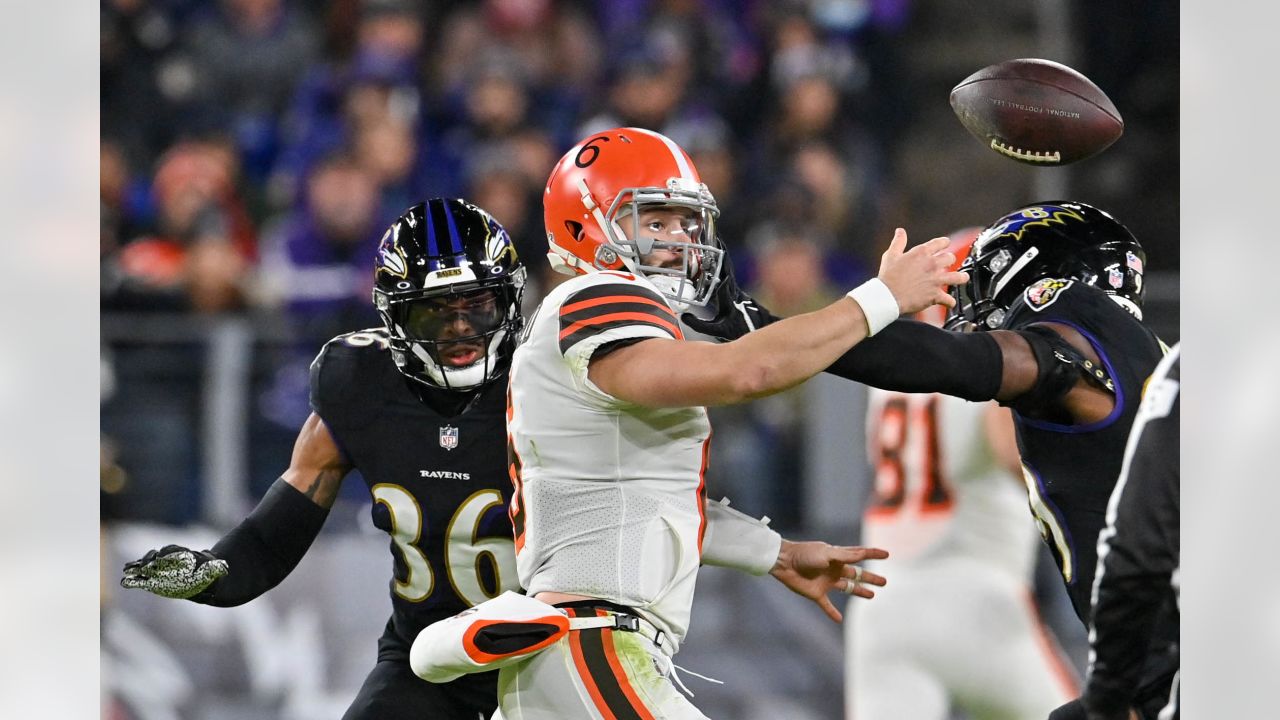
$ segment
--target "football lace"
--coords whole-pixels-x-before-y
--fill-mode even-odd
[[[1024,150],[1005,145],[998,140],[993,138],[991,141],[991,148],[1000,153],[1016,159],[1032,162],[1051,163],[1057,163],[1061,161],[1061,156],[1058,151],[1046,152],[1037,152]]]

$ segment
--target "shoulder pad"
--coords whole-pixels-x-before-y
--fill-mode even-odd
[[[337,336],[326,343],[310,365],[310,400],[313,409],[322,417],[339,402],[344,395],[360,387],[359,380],[366,379],[373,363],[389,362],[389,347],[388,334],[385,328],[371,328]]]
[[[370,328],[343,334],[331,339],[323,346],[312,364],[313,375],[319,366],[330,360],[345,359],[356,359],[364,355],[378,354],[389,350],[389,335],[385,328]]]
[[[559,346],[562,354],[584,340],[598,337],[601,341],[640,337],[668,337],[683,340],[678,318],[665,299],[646,282],[624,281],[605,281],[577,287],[565,295],[558,309]],[[614,331],[606,337],[601,336],[608,331]]]

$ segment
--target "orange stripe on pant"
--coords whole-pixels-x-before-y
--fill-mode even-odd
[[[1023,590],[1023,600],[1030,612],[1032,622],[1035,626],[1037,642],[1062,690],[1067,697],[1074,698],[1081,694],[1081,684],[1074,666],[1070,665],[1056,639],[1052,637],[1039,612],[1039,608],[1029,590]]]
[[[596,708],[606,720],[654,720],[653,716],[639,699],[617,657],[613,647],[613,631],[608,629],[588,629],[584,630],[571,630],[568,635],[570,650],[577,670]],[[603,610],[566,608],[571,617],[599,617],[607,614]]]

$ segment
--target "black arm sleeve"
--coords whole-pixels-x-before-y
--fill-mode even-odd
[[[1093,662],[1082,698],[1092,717],[1123,717],[1139,692],[1161,609],[1171,607],[1180,559],[1179,508],[1179,437],[1178,406],[1176,400],[1167,416],[1150,419],[1134,429],[1139,433],[1129,450],[1130,454],[1115,491],[1113,516],[1099,537],[1099,561],[1094,590],[1091,642]]]
[[[314,503],[282,478],[277,479],[251,514],[210,549],[213,555],[228,562],[228,573],[190,600],[195,602],[222,607],[238,606],[254,599],[279,584],[297,565],[320,531],[329,511]]]
[[[1000,389],[1003,371],[1003,357],[997,342],[985,332],[962,333],[943,330],[923,322],[899,319],[873,336],[862,341],[834,362],[826,371],[837,376],[883,389],[904,392],[937,392],[973,401],[992,400]]]

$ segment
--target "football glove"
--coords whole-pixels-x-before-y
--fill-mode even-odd
[[[682,313],[681,320],[691,329],[714,338],[721,342],[734,340],[752,331],[757,330],[779,319],[742,290],[738,284],[732,270],[732,263],[726,259],[725,274],[715,292],[716,304],[716,313],[711,319],[701,319],[690,313]]]
[[[121,586],[127,588],[142,589],[163,597],[177,599],[188,599],[201,593],[215,581],[228,573],[228,563],[207,551],[194,551],[178,545],[167,545],[159,550],[151,550],[142,557],[125,565]]]

